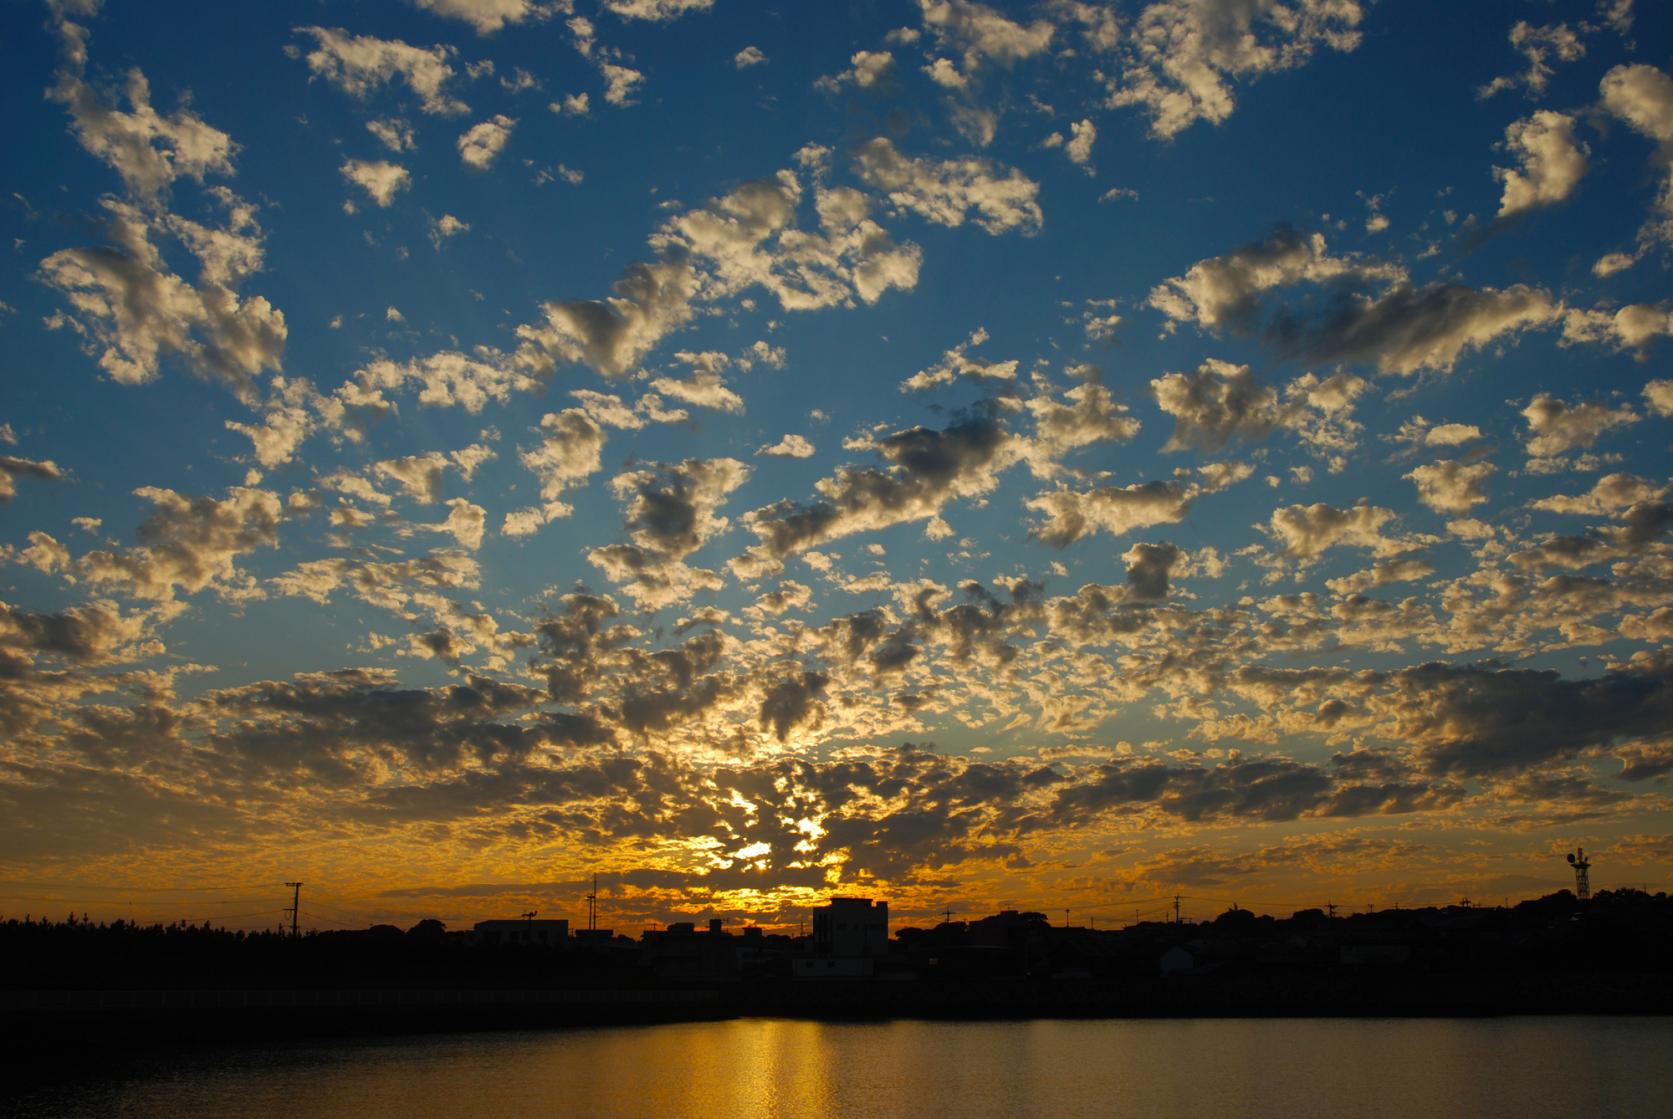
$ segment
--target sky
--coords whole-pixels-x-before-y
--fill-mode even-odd
[[[1184,912],[1516,900],[1572,885],[1564,853],[1592,851],[1594,887],[1668,888],[1673,861],[1673,479],[1673,9],[1625,0],[1475,4],[1357,0],[855,0],[402,0],[223,4],[8,0],[0,9],[5,253],[0,295],[0,912],[275,925],[298,880],[308,927],[582,915],[596,873],[602,922],[622,930],[708,914],[788,926],[833,893],[888,899],[897,923],[1020,907],[1078,924]]]

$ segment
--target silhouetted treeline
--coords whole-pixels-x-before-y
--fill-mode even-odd
[[[1115,930],[1053,925],[1041,913],[1009,911],[976,920],[898,929],[886,948],[860,957],[822,957],[814,940],[681,922],[631,938],[605,934],[566,937],[552,944],[506,942],[517,931],[490,936],[448,930],[438,921],[288,937],[282,931],[240,932],[199,925],[0,920],[0,1015],[13,1026],[65,1029],[143,1027],[220,1035],[482,1028],[758,1014],[948,1016],[1259,1014],[1437,1014],[1673,1012],[1673,898],[1629,890],[1606,891],[1583,903],[1566,891],[1510,907],[1444,906],[1330,916],[1315,908],[1277,919],[1236,908],[1199,924],[1152,922]]]
[[[459,934],[448,933],[440,920],[426,919],[405,930],[388,924],[355,931],[307,932],[294,938],[284,931],[238,931],[201,924],[144,925],[123,921],[98,923],[72,917],[66,920],[0,920],[0,989],[25,990],[392,987],[572,985],[637,982],[638,971],[613,953],[572,953],[536,945],[480,945]]]
[[[1602,892],[1583,904],[1567,890],[1509,907],[1456,906],[1395,909],[1330,917],[1321,909],[1301,910],[1283,919],[1234,908],[1205,923],[1150,922],[1112,931],[1052,926],[1041,913],[1004,913],[975,921],[897,930],[896,951],[916,963],[920,974],[1137,976],[1167,974],[1194,979],[1250,973],[1326,972],[1369,968],[1468,973],[1673,971],[1673,898],[1630,889]]]
[[[1151,922],[1115,930],[1051,925],[1041,913],[1010,911],[977,920],[899,929],[877,971],[902,976],[1175,975],[1197,977],[1232,971],[1310,971],[1365,967],[1450,971],[1628,971],[1673,969],[1673,901],[1631,889],[1605,892],[1582,904],[1567,890],[1509,908],[1457,906],[1403,909],[1329,917],[1315,908],[1281,919],[1235,908],[1206,923]],[[788,961],[809,947],[793,937],[702,932],[607,938],[590,947],[478,943],[469,933],[448,932],[440,921],[424,920],[404,931],[388,924],[357,931],[311,932],[294,939],[280,930],[251,932],[188,924],[96,923],[70,916],[67,920],[0,920],[0,986],[10,989],[404,986],[611,984],[789,974]],[[668,951],[678,944],[710,947],[701,953]]]

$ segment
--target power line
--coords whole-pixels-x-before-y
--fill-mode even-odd
[[[276,910],[270,908],[263,910],[238,914],[220,914],[198,918],[185,918],[177,919],[177,923],[189,925],[194,925],[211,922],[217,920],[225,921],[249,917],[270,916],[275,912],[284,913],[289,911],[284,909]]]
[[[1175,895],[1169,894],[1148,898],[1124,899],[1094,904],[1084,904],[1075,907],[1082,910],[1127,909],[1136,906],[1165,902],[1170,903]]]

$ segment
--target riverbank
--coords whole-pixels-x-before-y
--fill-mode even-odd
[[[127,1045],[177,1041],[302,1039],[525,1029],[559,1029],[758,1017],[828,1020],[883,1019],[980,1020],[1067,1018],[1362,1018],[1673,1014],[1673,976],[1664,973],[1416,974],[1398,971],[1271,976],[1131,978],[1113,981],[1080,978],[1008,979],[953,983],[902,979],[743,983],[631,989],[537,989],[379,988],[0,991],[0,1030],[37,1050],[98,1039]]]

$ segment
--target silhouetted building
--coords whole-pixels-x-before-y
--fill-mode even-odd
[[[672,922],[664,930],[648,930],[641,934],[641,960],[654,974],[661,979],[711,981],[734,978],[739,974],[740,955],[738,939],[725,932],[722,921],[718,918],[709,920],[707,930],[699,930],[694,922]]]
[[[566,946],[569,938],[569,923],[567,919],[497,919],[478,922],[473,927],[471,941],[486,946],[509,945],[513,944],[558,947]]]
[[[866,978],[874,975],[874,960],[887,954],[889,944],[887,903],[867,898],[832,898],[827,905],[813,911],[812,954],[794,959],[793,974],[798,979]]]
[[[837,897],[832,899],[827,905],[813,911],[813,937],[815,953],[839,957],[873,957],[887,954],[889,940],[887,903],[870,899]]]
[[[578,929],[574,932],[573,939],[577,946],[608,947],[614,942],[615,935],[612,929]]]

